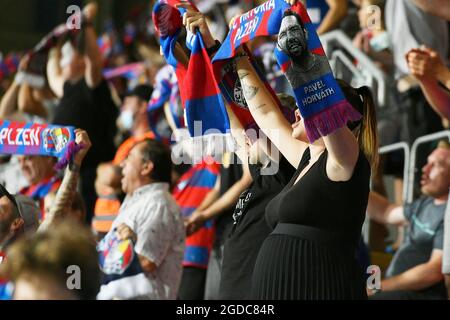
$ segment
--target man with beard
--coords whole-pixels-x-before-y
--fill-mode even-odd
[[[386,278],[381,282],[381,286],[368,294],[374,299],[446,299],[447,295],[441,268],[443,256],[444,218],[450,184],[450,145],[446,142],[441,142],[438,146],[429,156],[426,165],[422,168],[421,191],[424,196],[405,206],[399,206],[392,204],[386,199],[375,193],[371,193],[367,210],[370,217],[378,222],[400,226],[408,226],[407,238],[394,257],[386,273]]]
[[[308,36],[307,31],[300,17],[295,13],[288,9],[283,16],[278,36],[277,47],[289,57],[293,65],[287,70],[286,75],[293,88],[298,88],[299,86],[317,79],[321,76],[331,72],[327,57],[315,54],[308,50]]]
[[[21,195],[12,195],[5,189],[3,185],[0,185],[0,264],[2,263],[6,255],[7,248],[23,234],[29,232],[35,232],[39,225],[38,219],[39,209],[33,201],[25,196]]]

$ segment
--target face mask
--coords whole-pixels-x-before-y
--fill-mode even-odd
[[[134,116],[132,111],[128,110],[126,110],[121,113],[119,117],[119,122],[122,127],[127,130],[131,130],[133,126],[134,120]]]

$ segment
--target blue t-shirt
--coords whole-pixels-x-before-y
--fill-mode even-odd
[[[386,277],[390,277],[398,275],[419,265],[425,263],[430,259],[433,250],[443,250],[444,222],[444,218],[446,205],[435,205],[433,198],[427,197],[423,197],[404,207],[404,217],[408,220],[409,224],[405,241],[395,255],[386,273]],[[443,281],[423,291],[432,295],[442,296],[446,299],[446,291],[444,281]]]

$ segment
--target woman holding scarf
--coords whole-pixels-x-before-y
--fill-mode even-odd
[[[311,142],[299,111],[295,112],[297,121],[291,126],[280,112],[248,58],[246,53],[241,47],[235,57],[237,70],[249,108],[258,125],[297,171],[287,185],[266,207],[266,217],[276,216],[278,223],[271,225],[274,229],[261,247],[255,266],[252,283],[252,297],[256,299],[367,299],[365,285],[355,254],[365,216],[369,191],[370,174],[377,164],[377,142],[375,108],[369,89],[365,87],[355,89],[340,81],[339,85],[346,99],[355,110],[362,115],[361,120],[353,121]],[[294,68],[285,74],[291,83],[314,78],[315,74],[306,74],[312,70],[323,70],[319,67],[304,68],[303,75],[300,67],[295,74],[295,64],[304,62],[303,57],[313,57],[309,52],[300,26],[295,23],[296,17],[289,13],[289,19],[282,21],[278,37],[278,48],[293,60]],[[274,129],[278,130],[276,138]]]
[[[361,271],[356,260],[356,247],[361,234],[368,199],[371,165],[375,168],[377,160],[377,145],[375,110],[369,90],[364,87],[356,90],[343,83],[339,86],[333,76],[315,32],[309,34],[310,22],[303,6],[297,4],[292,13],[282,0],[270,0],[242,18],[232,27],[228,37],[213,60],[213,64],[233,57],[248,107],[257,124],[292,166],[298,168],[290,182],[266,207],[266,221],[272,221],[273,232],[264,240],[257,259],[252,279],[252,297],[258,299],[363,299],[367,297]],[[278,34],[277,47],[284,55],[281,66],[293,88],[302,116],[296,111],[297,121],[291,126],[278,107],[273,96],[253,66],[241,45],[256,35],[271,35]],[[233,36],[244,30],[250,30],[249,25],[259,28],[257,32],[242,37]]]

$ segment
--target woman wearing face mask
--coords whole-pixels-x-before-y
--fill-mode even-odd
[[[288,185],[266,206],[266,216],[278,216],[277,224],[273,224],[274,231],[263,243],[256,262],[252,283],[252,297],[258,299],[363,299],[367,297],[364,283],[355,256],[355,251],[364,221],[368,198],[371,167],[375,168],[377,161],[377,143],[375,109],[369,89],[365,87],[354,89],[342,82],[340,84],[346,98],[354,108],[363,115],[362,120],[351,123],[330,134],[310,143],[307,138],[303,121],[298,110],[295,113],[298,120],[291,126],[279,111],[242,49],[239,56],[235,59],[244,94],[252,114],[257,123],[292,166],[298,168]],[[277,128],[278,138],[273,135]]]
[[[123,130],[129,131],[131,135],[136,136],[142,135],[149,131],[150,131],[147,118],[147,106],[153,91],[153,87],[146,85],[138,85],[126,95],[123,104],[121,113],[118,119],[119,125]]]

